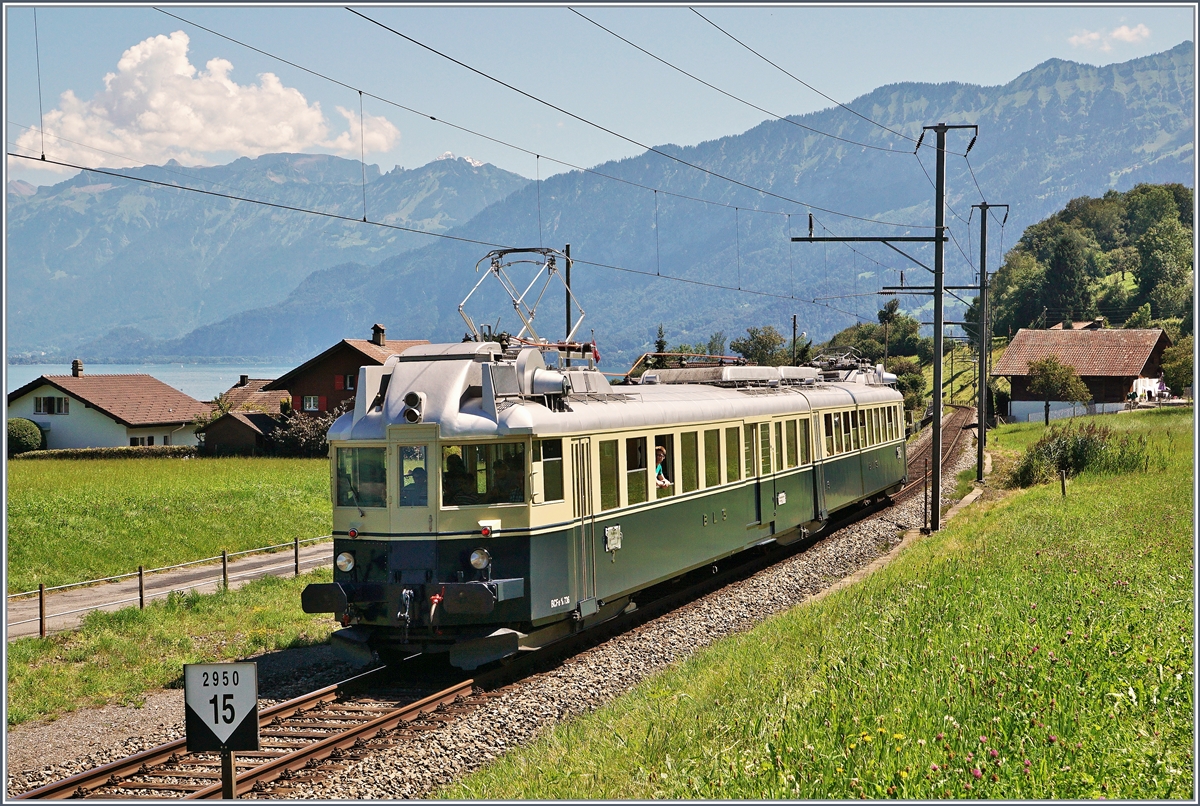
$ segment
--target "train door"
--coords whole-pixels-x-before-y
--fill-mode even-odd
[[[812,445],[814,466],[813,464],[814,501],[817,518],[823,521],[828,518],[828,510],[826,502],[825,459],[828,453],[825,447],[827,443],[825,439],[822,427],[822,418],[819,413],[813,413],[811,421]]]
[[[757,490],[759,521],[763,524],[772,524],[772,532],[775,518],[776,504],[775,471],[779,466],[775,456],[779,446],[772,444],[772,422],[759,423],[758,430],[759,464],[759,481]]]
[[[404,536],[412,536],[430,534],[436,531],[436,508],[437,485],[440,475],[437,459],[433,453],[433,445],[404,443],[395,445],[399,494],[398,504],[392,511],[392,533]]]
[[[596,611],[595,572],[593,547],[594,525],[593,479],[591,457],[591,440],[587,437],[572,440],[571,444],[574,514],[571,544],[572,566],[574,578],[573,588],[583,617]]]
[[[747,526],[756,526],[761,523],[762,513],[761,485],[762,480],[759,476],[759,449],[758,424],[743,423],[743,450],[745,477],[748,481],[753,481],[751,499],[748,503]]]

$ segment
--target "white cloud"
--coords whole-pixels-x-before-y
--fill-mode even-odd
[[[228,77],[234,66],[225,59],[213,58],[200,71],[188,61],[189,38],[183,31],[152,37],[128,49],[119,60],[116,72],[104,76],[105,89],[88,101],[79,99],[70,89],[61,95],[59,107],[44,114],[46,157],[100,167],[124,167],[144,163],[162,163],[173,158],[184,164],[211,164],[211,155],[223,152],[252,157],[267,153],[326,149],[356,157],[361,153],[358,115],[339,107],[338,111],[348,120],[348,130],[331,139],[328,122],[318,102],[309,103],[298,89],[286,87],[274,73],[260,73],[257,84],[239,85]],[[364,147],[368,153],[390,150],[398,140],[401,132],[385,118],[366,115]],[[38,131],[24,131],[16,143],[26,153],[41,153],[41,137]]]
[[[1146,39],[1150,36],[1150,32],[1147,26],[1143,24],[1139,24],[1132,29],[1125,25],[1123,25],[1111,32],[1110,37],[1115,40],[1133,43]]]
[[[1151,33],[1148,27],[1142,23],[1131,28],[1127,25],[1122,25],[1107,33],[1096,31],[1085,31],[1067,38],[1071,47],[1098,48],[1102,51],[1107,52],[1113,50],[1113,42],[1136,43],[1149,38]]]

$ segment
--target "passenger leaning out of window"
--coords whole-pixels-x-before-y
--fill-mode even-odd
[[[666,458],[666,449],[662,446],[656,446],[655,452],[656,460],[656,466],[655,470],[656,478],[655,482],[657,488],[664,488],[672,486],[673,483],[665,476],[663,469],[663,463]]]

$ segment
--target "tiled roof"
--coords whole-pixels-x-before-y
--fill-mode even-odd
[[[288,388],[291,381],[307,372],[309,368],[325,359],[338,350],[348,347],[358,352],[365,359],[363,365],[381,366],[390,355],[402,353],[410,347],[421,344],[428,344],[428,340],[385,340],[384,345],[377,345],[367,339],[344,339],[322,353],[310,359],[281,377],[262,388],[269,390],[283,390]]]
[[[1024,376],[1028,374],[1028,364],[1052,355],[1073,368],[1079,376],[1139,377],[1161,339],[1168,347],[1171,343],[1162,329],[1145,329],[1053,330],[1020,329],[994,366],[991,375],[996,376]]]
[[[231,418],[241,423],[254,432],[263,435],[269,434],[279,426],[279,421],[267,413],[257,412],[231,411],[215,420],[199,431],[206,431],[217,423],[227,418]]]
[[[135,427],[189,422],[199,415],[207,415],[211,409],[210,404],[199,401],[147,374],[79,375],[43,376],[8,395],[9,404],[44,384],[48,384],[106,414],[122,424]]]
[[[281,399],[289,396],[287,390],[263,391],[263,387],[272,383],[274,379],[249,379],[245,385],[239,384],[230,388],[223,395],[231,410],[241,409],[246,406],[254,407],[273,414],[279,412],[279,404]]]

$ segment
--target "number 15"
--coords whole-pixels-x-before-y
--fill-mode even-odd
[[[230,724],[234,721],[235,715],[235,710],[232,701],[235,695],[231,694],[224,694],[221,700],[221,712],[224,712],[224,723]],[[221,715],[218,709],[218,696],[214,694],[209,703],[213,706],[214,718],[214,724],[218,724],[221,720]]]

